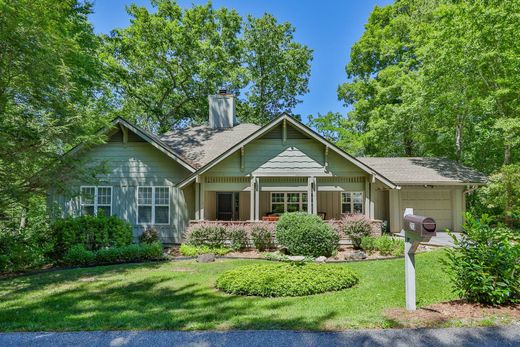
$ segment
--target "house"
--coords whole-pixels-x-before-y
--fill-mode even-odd
[[[403,209],[410,206],[419,214],[433,216],[441,229],[460,230],[465,210],[465,194],[486,181],[485,176],[450,160],[438,158],[356,158],[343,151],[291,116],[284,114],[263,127],[238,123],[235,112],[235,100],[233,95],[223,93],[208,97],[210,105],[208,124],[170,132],[160,136],[155,136],[121,118],[115,119],[110,127],[102,130],[108,137],[107,143],[88,149],[77,148],[70,154],[85,156],[88,162],[106,162],[109,168],[108,173],[101,175],[97,186],[79,184],[74,190],[79,194],[71,198],[50,191],[50,199],[59,205],[63,214],[71,215],[105,213],[116,215],[134,225],[134,237],[138,236],[146,227],[153,226],[160,231],[163,241],[169,244],[181,242],[182,234],[191,221],[216,220],[259,221],[265,216],[291,211],[304,211],[320,215],[326,219],[339,219],[343,213],[361,213],[372,219],[388,221],[391,232],[400,232]]]

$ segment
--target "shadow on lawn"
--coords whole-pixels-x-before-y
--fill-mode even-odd
[[[179,273],[171,272],[152,272],[163,264],[147,264],[118,267],[108,266],[51,273],[40,276],[32,276],[20,277],[0,284],[0,292],[8,290],[0,299],[5,302],[4,308],[0,310],[0,330],[6,331],[19,330],[62,330],[171,329],[179,330],[192,329],[320,329],[325,321],[334,317],[337,313],[333,312],[321,316],[290,318],[277,318],[276,310],[290,305],[295,299],[264,299],[227,295],[217,291],[207,280],[190,280],[188,275],[182,281],[178,280]],[[142,269],[153,271],[145,277],[129,276],[129,271]]]

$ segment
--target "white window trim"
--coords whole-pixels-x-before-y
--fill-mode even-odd
[[[171,223],[170,217],[171,207],[171,186],[137,186],[136,193],[136,204],[137,208],[136,215],[136,225],[170,225]],[[168,223],[155,223],[155,207],[157,206],[168,206]],[[139,204],[139,188],[152,188],[152,204]],[[168,205],[162,204],[158,204],[156,205],[155,200],[155,196],[156,188],[168,188]],[[151,206],[151,223],[139,223],[139,206]]]
[[[299,191],[301,192],[270,192],[270,210],[272,213],[273,209],[273,205],[282,205],[284,206],[284,213],[287,213],[287,205],[290,204],[296,204],[294,203],[288,203],[287,195],[290,194],[299,194],[299,212],[309,212],[303,210],[303,206],[307,206],[308,202],[307,201],[303,202],[303,194],[307,194],[307,192],[303,192]],[[275,203],[273,204],[273,194],[284,194],[284,202],[282,203]],[[309,196],[307,196],[307,199],[309,199]]]
[[[80,186],[80,210],[81,208],[80,214],[83,215],[83,207],[86,206],[93,206],[94,208],[94,215],[97,216],[99,206],[110,206],[110,217],[113,213],[113,186]],[[110,204],[99,204],[98,201],[98,189],[101,188],[109,188],[110,190]],[[83,200],[83,189],[86,188],[94,188],[93,204],[85,204]]]
[[[340,207],[341,213],[355,213],[354,210],[354,200],[352,194],[356,194],[357,193],[361,194],[361,207],[362,211],[357,214],[364,214],[365,212],[364,193],[363,191],[342,191],[340,197]],[[351,193],[351,202],[349,203],[343,203],[343,195],[347,193]],[[345,204],[350,204],[350,211],[352,212],[343,212],[343,205],[347,205]]]

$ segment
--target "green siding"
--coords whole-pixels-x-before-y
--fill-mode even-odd
[[[164,243],[180,243],[181,235],[190,218],[190,214],[193,208],[187,206],[193,199],[190,189],[183,191],[173,186],[190,173],[179,164],[146,142],[131,142],[125,143],[112,141],[95,147],[85,154],[90,163],[106,163],[108,170],[107,174],[99,175],[100,185],[112,186],[112,213],[131,223],[134,227],[134,237],[137,238],[146,226],[137,224],[137,186],[169,186],[171,191],[170,210],[170,224],[154,226],[160,233]],[[67,199],[61,196],[54,196],[53,200],[59,204],[64,214],[79,215],[79,197]],[[79,186],[88,184],[78,184],[74,191],[79,192]]]
[[[207,172],[206,176],[237,176],[244,175],[267,176],[361,176],[366,175],[363,171],[331,150],[329,150],[328,161],[328,168],[325,168],[325,149],[322,144],[310,139],[288,139],[284,145],[281,139],[259,139],[244,147],[244,169],[241,171],[241,156],[240,151],[235,152]]]

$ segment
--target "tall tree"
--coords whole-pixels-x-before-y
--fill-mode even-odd
[[[87,19],[91,9],[90,4],[72,0],[64,1],[42,0],[0,0],[0,90],[0,205],[0,220],[5,219],[8,212],[25,206],[34,194],[43,193],[52,182],[59,183],[60,179],[65,179],[58,169],[64,162],[60,155],[83,139],[87,143],[95,142],[98,138],[88,135],[101,125],[100,116],[93,112],[95,98],[100,88],[101,70],[96,57],[98,41]]]
[[[157,12],[149,12],[146,8],[131,4],[127,12],[132,16],[131,25],[126,28],[114,30],[110,36],[105,37],[105,50],[104,60],[112,71],[112,81],[119,98],[121,114],[159,132],[164,132],[190,121],[199,122],[207,118],[208,110],[207,95],[214,93],[224,83],[233,90],[240,86],[240,67],[241,47],[238,36],[241,24],[241,17],[233,10],[222,9],[214,10],[210,4],[183,9],[172,0],[153,0],[152,5],[157,8]]]
[[[268,122],[283,112],[289,112],[302,100],[298,98],[308,92],[308,83],[310,75],[310,63],[312,59],[312,50],[306,46],[294,41],[294,35],[295,28],[288,22],[279,24],[271,14],[266,14],[258,19],[249,15],[243,33],[245,70],[248,83],[245,94],[246,95],[243,113],[244,119],[260,124]]]
[[[497,169],[500,165],[519,161],[520,99],[519,94],[520,72],[520,43],[515,37],[520,20],[516,14],[520,11],[520,0],[511,1],[401,0],[382,8],[376,7],[370,16],[362,37],[352,48],[350,61],[347,66],[348,81],[339,87],[337,96],[353,109],[348,113],[347,132],[342,132],[347,137],[353,132],[362,143],[361,152],[366,155],[442,156],[454,159],[488,173]],[[318,131],[323,127],[314,118]]]

